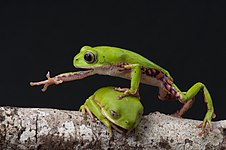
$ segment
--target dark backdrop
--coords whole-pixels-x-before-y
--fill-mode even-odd
[[[192,3],[188,1],[180,1],[179,3],[168,1],[164,2],[152,1],[127,2],[117,1],[96,2],[82,0],[84,1],[62,2],[49,2],[41,3],[34,1],[30,1],[26,3],[18,2],[0,2],[0,35],[1,65],[1,89],[0,106],[36,107],[55,108],[73,110],[78,110],[80,105],[84,103],[85,99],[89,96],[97,89],[101,87],[111,85],[124,87],[128,87],[130,82],[127,80],[105,76],[93,76],[85,79],[63,84],[59,86],[51,86],[45,94],[40,91],[41,87],[30,87],[28,82],[43,80],[47,71],[51,71],[51,75],[77,70],[73,68],[72,61],[75,54],[79,52],[80,48],[85,45],[95,46],[100,45],[109,45],[129,49],[141,54],[169,71],[174,78],[175,82],[182,90],[186,90],[198,81],[205,83],[211,93],[215,107],[218,120],[226,118],[225,107],[226,107],[225,76],[225,39],[226,27],[224,2],[216,1],[209,2],[203,1]],[[155,111],[159,111],[168,114],[173,113],[182,106],[178,101],[159,101],[157,97],[158,89],[147,85],[140,85],[140,92],[145,109],[145,114]],[[184,116],[190,118],[203,119],[206,111],[206,107],[201,96],[202,95],[198,95],[192,109]]]

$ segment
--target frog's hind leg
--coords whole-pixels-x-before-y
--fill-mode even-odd
[[[186,92],[181,92],[178,87],[174,84],[172,84],[171,88],[178,92],[175,95],[178,100],[183,103],[189,102],[190,101],[194,101],[194,98],[198,93],[200,90],[203,94],[204,100],[207,106],[207,112],[203,121],[198,127],[201,127],[203,132],[208,122],[210,129],[212,129],[212,125],[211,122],[212,118],[215,118],[214,109],[212,99],[208,90],[204,84],[200,82],[199,82],[195,84]]]
[[[158,97],[159,99],[164,101],[167,100],[171,100],[176,99],[175,96],[170,93],[164,89],[163,88],[159,88],[159,92]]]
[[[166,89],[159,88],[159,93],[158,98],[161,100],[175,100],[177,99],[174,93],[172,94],[165,90]],[[192,99],[184,103],[183,107],[175,113],[173,114],[172,115],[176,117],[180,117],[186,112],[187,112],[188,109],[191,108],[191,107],[193,103],[195,98]],[[182,92],[185,93],[187,92]]]
[[[183,114],[189,110],[192,106],[192,105],[194,102],[195,98],[193,98],[183,104],[182,108],[179,109],[181,110],[179,110],[173,114],[172,115],[172,116],[179,117],[183,116]]]

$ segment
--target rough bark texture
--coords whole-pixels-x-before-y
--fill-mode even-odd
[[[195,149],[226,149],[226,121],[221,121],[213,122],[213,131],[201,137],[198,135],[201,130],[195,127],[201,122],[199,121],[177,118],[156,112],[143,117],[139,127],[127,136],[121,134],[114,130],[113,131],[113,138],[109,139],[108,133],[105,126],[98,120],[93,121],[88,116],[85,120],[79,111],[69,111],[52,109],[30,108],[0,107],[0,149],[46,149],[50,150],[55,149],[128,149]]]

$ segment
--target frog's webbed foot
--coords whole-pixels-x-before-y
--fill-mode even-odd
[[[201,136],[205,134],[205,130],[208,122],[209,125],[209,130],[212,131],[213,129],[212,125],[211,120],[216,117],[215,113],[211,112],[207,112],[207,113],[202,123],[197,126],[199,129],[200,127],[202,131],[198,134]]]
[[[43,86],[42,90],[44,93],[47,89],[49,85],[56,84],[57,85],[62,83],[64,81],[62,80],[61,80],[55,77],[53,78],[50,77],[50,72],[48,71],[47,75],[46,73],[47,80],[42,81],[38,82],[30,82],[30,85],[33,86],[44,85],[44,88]]]
[[[140,96],[138,90],[135,92],[134,92],[127,88],[123,88],[117,87],[119,88],[114,88],[114,90],[121,92],[123,92],[123,94],[119,95],[118,98],[121,99],[127,96],[134,96],[139,98],[140,100]]]

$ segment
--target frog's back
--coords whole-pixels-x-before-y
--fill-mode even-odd
[[[132,51],[120,48],[108,46],[97,46],[93,48],[96,48],[105,52],[110,53],[115,53],[121,55],[119,56],[123,56],[120,58],[116,58],[125,63],[132,64],[139,64],[143,67],[147,68],[151,68],[158,69],[164,72],[168,72],[167,71],[158,65],[156,64],[144,57],[139,54]]]
[[[119,96],[123,93],[115,90],[113,89],[116,87],[109,86],[108,87],[104,87],[97,90],[94,95],[96,100],[98,99],[101,104],[101,106],[107,109],[110,107],[120,109],[129,114],[131,110],[132,107],[134,112],[135,111],[136,113],[141,110],[143,110],[143,107],[139,99],[136,97],[130,96],[132,97],[124,97],[123,99],[119,100],[118,97]]]

